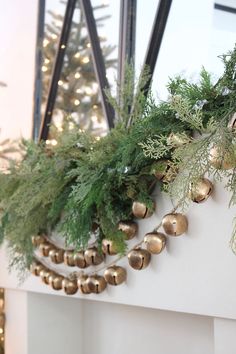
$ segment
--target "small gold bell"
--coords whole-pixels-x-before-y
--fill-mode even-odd
[[[57,291],[62,289],[62,282],[64,278],[65,277],[58,275],[60,274],[52,274],[51,276],[50,274],[48,281],[49,279],[49,284],[54,290],[58,290]]]
[[[49,256],[50,258],[53,263],[58,264],[63,263],[64,257],[64,250],[62,249],[52,249],[51,251],[50,249]]]
[[[47,257],[49,256],[49,252],[54,249],[56,248],[51,244],[47,242],[45,242],[39,245],[39,250],[42,256]]]
[[[153,254],[158,254],[162,252],[162,251],[165,247],[166,243],[166,237],[163,233],[157,232],[153,232],[151,233],[147,233],[144,238],[144,241],[146,245],[148,251]]]
[[[89,265],[98,265],[102,263],[104,259],[104,255],[99,253],[98,249],[95,247],[91,247],[84,251],[84,255],[86,263]]]
[[[116,248],[114,244],[114,241],[106,239],[103,239],[102,242],[102,249],[103,253],[110,255],[114,255],[117,254]]]
[[[34,235],[36,236],[32,236],[31,240],[34,247],[37,247],[41,244],[45,242],[45,238],[41,235]]]
[[[64,278],[62,282],[62,287],[64,291],[67,295],[72,295],[76,293],[78,289],[77,282],[72,280],[70,280],[66,278]]]
[[[115,266],[111,266],[105,270],[104,276],[107,283],[111,285],[119,285],[125,281],[127,273],[126,274],[126,269],[122,267],[113,265]]]
[[[130,239],[134,238],[138,230],[138,224],[132,221],[120,221],[118,225],[118,229],[123,232],[124,232],[126,240],[130,240]]]
[[[192,189],[190,192],[190,197],[193,202],[197,203],[201,203],[207,200],[208,198],[212,193],[213,189],[213,185],[210,180],[209,180],[206,178],[201,178]]]
[[[89,276],[86,282],[87,282],[88,287],[90,291],[90,292],[98,294],[105,290],[107,284],[104,277],[103,276],[95,275],[91,275],[93,276]]]
[[[209,159],[212,166],[216,169],[226,170],[234,168],[236,165],[236,159],[233,153],[233,151],[231,152],[227,150],[223,151],[216,147],[214,147],[210,150],[210,154]]]
[[[83,294],[90,294],[91,292],[88,286],[88,281],[87,283],[88,275],[84,274],[82,275],[78,278],[77,284],[79,289],[79,291]]]
[[[149,264],[151,259],[151,255],[148,251],[144,249],[138,248],[139,249],[134,249],[129,252],[128,255],[128,260],[131,267],[137,270],[140,270],[146,268]]]
[[[134,201],[132,207],[132,211],[133,215],[137,218],[147,218],[153,215],[153,211],[148,208],[147,207],[144,203],[136,201]]]
[[[159,181],[163,180],[170,166],[169,165],[169,161],[167,160],[160,160],[153,164],[151,172]]]
[[[188,222],[186,216],[180,213],[171,213],[173,214],[169,214],[165,215],[162,221],[162,225],[165,231],[168,235],[174,236],[178,236],[186,232],[188,227]]]
[[[74,267],[75,265],[75,261],[74,257],[75,253],[74,251],[65,251],[64,254],[64,262],[67,266]]]
[[[74,254],[74,262],[76,266],[83,269],[84,268],[88,267],[88,266],[85,260],[84,253],[83,251],[79,251]]]
[[[49,285],[49,278],[50,276],[56,274],[52,271],[49,271],[51,270],[44,268],[46,269],[41,270],[40,273],[40,277],[43,283],[46,283],[44,284]]]
[[[42,265],[43,264],[37,262],[33,262],[30,266],[30,271],[33,275],[38,276],[40,276],[40,272],[46,268]]]

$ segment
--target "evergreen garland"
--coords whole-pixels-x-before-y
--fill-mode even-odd
[[[58,138],[57,145],[49,147],[43,143],[37,145],[32,142],[23,141],[24,155],[23,161],[13,163],[6,173],[0,173],[0,197],[1,217],[0,238],[7,240],[11,255],[11,265],[16,266],[19,271],[28,267],[32,261],[33,251],[31,235],[57,230],[65,239],[66,243],[81,249],[85,249],[94,233],[91,231],[96,223],[99,227],[94,234],[99,245],[104,238],[113,239],[121,255],[125,252],[126,246],[123,233],[116,228],[119,221],[132,219],[132,202],[137,200],[145,203],[148,207],[152,207],[151,193],[155,184],[160,183],[173,199],[184,208],[189,204],[189,191],[205,173],[217,179],[227,178],[227,187],[232,193],[231,204],[236,204],[236,184],[235,169],[221,169],[219,162],[226,161],[234,166],[236,161],[235,148],[235,130],[227,126],[236,108],[236,49],[231,53],[222,57],[226,69],[216,84],[212,83],[209,75],[203,68],[198,85],[178,77],[171,80],[168,86],[170,97],[168,101],[156,105],[150,93],[146,99],[142,89],[147,78],[147,73],[137,82],[134,101],[132,94],[133,70],[128,68],[125,84],[117,100],[108,94],[108,98],[115,108],[117,115],[116,126],[106,137],[98,138],[75,127],[70,130],[70,120],[65,121],[62,134]],[[154,175],[165,170],[167,161],[168,167],[165,178],[160,182]],[[211,149],[217,150],[218,157],[217,166],[212,161]],[[234,248],[236,231],[233,236],[232,247]]]

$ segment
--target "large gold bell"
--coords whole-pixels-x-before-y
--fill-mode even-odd
[[[213,189],[213,185],[210,180],[209,180],[206,178],[201,178],[192,189],[190,192],[190,197],[193,202],[197,203],[201,203],[207,200],[208,198],[212,193]]]
[[[75,261],[74,257],[75,253],[74,251],[65,251],[64,254],[64,262],[67,266],[74,267],[75,265]]]
[[[138,230],[138,224],[132,221],[120,221],[118,225],[118,229],[124,233],[125,235],[126,240],[130,240],[130,239],[134,238]]]
[[[140,270],[146,268],[149,264],[151,259],[151,255],[147,250],[139,248],[140,249],[135,249],[131,250],[128,254],[128,260],[131,267],[137,270]]]
[[[92,293],[96,293],[96,294],[100,293],[106,289],[107,284],[104,277],[102,276],[97,275],[93,275],[88,277],[87,282],[86,280],[89,289]]]
[[[137,218],[147,218],[153,215],[153,211],[147,207],[144,203],[136,201],[134,201],[132,207],[132,211],[133,215]]]
[[[45,238],[41,235],[34,235],[36,236],[32,236],[31,240],[34,247],[37,247],[41,244],[45,242]]]
[[[47,242],[45,242],[39,245],[39,250],[42,256],[47,257],[49,256],[49,252],[54,249],[56,248],[51,244]]]
[[[50,276],[56,274],[52,271],[49,271],[51,270],[44,268],[46,269],[41,270],[40,273],[40,277],[43,283],[46,283],[44,284],[49,285],[49,278]]]
[[[38,276],[40,276],[40,272],[46,268],[42,265],[43,264],[37,262],[33,262],[30,266],[30,271],[33,275]]]
[[[62,249],[52,249],[51,251],[50,249],[49,256],[50,258],[53,263],[58,264],[63,263],[64,257],[64,250]]]
[[[153,232],[151,233],[147,233],[144,238],[144,241],[146,245],[148,251],[153,254],[158,254],[162,252],[162,251],[165,247],[166,243],[166,237],[163,233],[157,232]]]
[[[84,252],[83,251],[79,251],[74,254],[74,261],[76,266],[83,269],[84,268],[88,267],[88,263],[87,265],[84,255]]]
[[[105,270],[104,276],[107,283],[111,285],[118,285],[122,283],[126,280],[126,274],[127,276],[126,270],[125,268],[118,266],[113,265],[115,266],[111,266]]]
[[[216,147],[214,147],[210,150],[210,154],[209,159],[212,166],[216,169],[226,170],[234,168],[236,165],[236,159],[233,153],[233,150],[232,152],[227,150],[223,151]]]
[[[49,276],[49,284],[54,290],[58,290],[57,291],[62,289],[62,282],[64,278],[65,277],[58,275],[60,274],[53,274]]]
[[[62,287],[64,291],[67,295],[74,295],[78,290],[77,282],[66,278],[64,278],[62,282]]]
[[[118,253],[117,252],[115,245],[114,246],[114,241],[106,239],[103,239],[102,242],[102,251],[106,254],[110,255],[114,255]]]
[[[100,253],[96,247],[92,247],[85,250],[84,254],[85,260],[88,265],[98,265],[102,263],[104,259],[104,255]]]
[[[165,215],[162,221],[162,225],[165,231],[168,235],[174,236],[178,236],[186,232],[188,227],[188,222],[186,216],[180,213],[171,213],[173,214],[169,214]]]
[[[79,291],[83,294],[90,294],[91,292],[89,288],[87,280],[88,280],[88,275],[84,274],[82,275],[78,278],[77,284],[79,289]]]

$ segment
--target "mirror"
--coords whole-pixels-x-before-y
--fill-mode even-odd
[[[107,124],[102,110],[101,101],[92,58],[91,45],[89,38],[83,13],[80,8],[80,4],[77,0],[75,10],[73,14],[69,37],[65,51],[61,74],[58,83],[56,99],[53,114],[52,120],[59,133],[63,128],[63,123],[69,116],[83,130],[88,130],[93,131],[98,136],[106,134]],[[45,17],[43,48],[42,52],[43,60],[41,69],[42,71],[42,98],[41,115],[44,114],[58,45],[60,35],[62,28],[65,13],[66,3],[58,0],[50,0],[46,2]],[[107,3],[100,0],[94,0],[92,4],[98,32],[101,47],[103,54],[109,82],[111,86],[115,85],[117,71],[118,17],[113,15],[118,12],[119,5],[119,1],[113,2],[111,6]],[[54,129],[48,139],[52,140],[56,133]]]

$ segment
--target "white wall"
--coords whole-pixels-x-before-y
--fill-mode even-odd
[[[38,1],[26,0],[21,1],[17,0],[1,1],[0,18],[0,80],[7,84],[6,88],[0,87],[0,142],[4,138],[18,138],[22,136],[27,137],[31,137],[33,106],[34,80],[35,50],[37,11]]]

